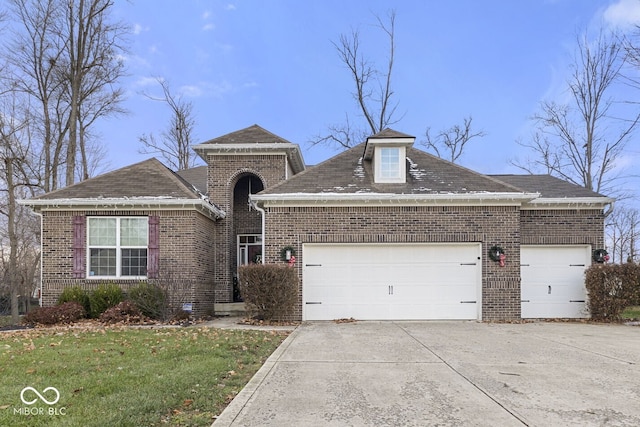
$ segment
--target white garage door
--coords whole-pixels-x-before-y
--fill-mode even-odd
[[[303,320],[328,320],[352,317],[361,320],[461,319],[480,319],[481,273],[480,244],[306,244],[303,248]]]
[[[590,246],[521,246],[521,270],[522,318],[580,318],[587,317],[585,300],[587,299],[584,273],[591,263],[591,251]]]

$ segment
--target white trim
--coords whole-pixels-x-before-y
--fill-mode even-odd
[[[146,249],[147,253],[147,264],[149,259],[149,233],[148,216],[128,216],[86,216],[85,256],[86,262],[85,280],[105,280],[109,279],[138,280],[146,280],[148,275],[142,275],[138,276],[132,275],[122,275],[122,249]],[[147,240],[147,244],[143,246],[124,246],[120,244],[122,219],[139,219],[144,220],[147,228],[146,236]],[[115,246],[90,245],[90,223],[92,219],[115,219],[116,223],[115,232],[116,232],[115,241]],[[91,249],[116,249],[116,274],[108,276],[91,275]]]
[[[374,151],[374,155],[375,183],[406,183],[406,147],[402,146],[393,146],[381,145],[379,146],[375,146]],[[398,157],[397,161],[398,173],[396,177],[383,177],[383,160],[382,151],[387,149],[397,150]]]
[[[587,197],[565,198],[550,198],[540,197],[523,204],[522,209],[525,210],[550,209],[566,210],[573,209],[600,209],[613,203],[615,199],[607,197]]]
[[[223,155],[285,155],[292,165],[293,173],[298,173],[305,169],[305,164],[298,144],[280,142],[278,143],[204,143],[193,146],[194,151],[206,161],[206,155],[210,154]]]
[[[423,194],[363,193],[287,193],[283,194],[250,195],[252,201],[265,205],[282,206],[313,205],[342,205],[357,206],[380,205],[409,206],[418,205],[505,205],[519,206],[536,198],[539,193],[505,193]]]
[[[206,201],[201,199],[177,199],[169,197],[163,198],[85,198],[63,199],[38,199],[18,200],[19,204],[37,209],[41,211],[48,210],[58,211],[79,210],[113,210],[136,209],[171,210],[196,210],[212,218],[216,219],[225,217],[226,213],[220,209]]]

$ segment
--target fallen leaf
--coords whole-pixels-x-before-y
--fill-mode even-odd
[[[193,402],[193,400],[191,399],[185,399],[183,403],[183,406],[186,407],[190,406]]]
[[[8,408],[12,405],[0,405],[0,410],[3,410]]]

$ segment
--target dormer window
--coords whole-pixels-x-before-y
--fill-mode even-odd
[[[411,147],[416,138],[390,129],[385,129],[377,134],[367,138],[363,157],[365,161],[372,161],[374,172],[374,183],[406,183],[406,153],[407,147]]]
[[[375,172],[375,181],[382,183],[401,183],[405,182],[406,166],[405,155],[405,147],[376,147],[374,156]]]

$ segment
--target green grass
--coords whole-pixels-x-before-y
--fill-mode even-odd
[[[0,315],[0,327],[8,326],[13,324],[12,319],[10,315]]]
[[[621,315],[623,319],[629,320],[640,319],[640,306],[632,306],[626,308]]]
[[[190,327],[185,328],[133,329],[124,328],[94,329],[42,329],[0,333],[0,425],[23,426],[209,426],[283,340],[287,333]],[[55,391],[41,392],[48,387],[55,387],[61,396],[57,403],[49,405],[39,400],[30,406],[23,404],[20,396],[25,387],[33,387],[51,402],[55,397]],[[36,399],[37,395],[28,389],[24,395],[26,401]],[[37,415],[22,415],[19,410],[26,407]],[[45,414],[36,414],[41,407]]]

